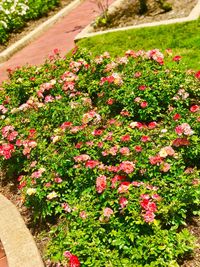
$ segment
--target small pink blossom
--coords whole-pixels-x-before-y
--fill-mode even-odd
[[[124,147],[120,148],[120,153],[123,155],[129,155],[130,153],[130,151],[128,147]]]
[[[123,197],[122,196],[119,200],[119,203],[122,209],[126,207],[128,203],[128,202],[127,198]]]
[[[103,215],[108,218],[110,218],[110,216],[114,213],[112,209],[107,207],[103,210]]]
[[[120,163],[119,167],[121,171],[123,171],[128,174],[132,173],[133,172],[135,168],[135,164],[133,162],[127,161],[122,161],[124,162]]]
[[[150,223],[154,221],[155,215],[154,213],[150,211],[146,211],[146,213],[142,214],[143,217],[145,222]]]
[[[101,176],[97,177],[96,182],[96,189],[98,193],[102,193],[106,188],[107,183],[106,181],[107,177],[104,175],[99,175]]]

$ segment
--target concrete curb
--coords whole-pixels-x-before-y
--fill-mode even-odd
[[[26,226],[18,211],[14,205],[6,198],[0,193],[0,239],[4,247],[8,262],[9,267],[44,267],[42,260],[33,238]]]
[[[82,1],[83,0],[75,0],[61,10],[55,15],[40,25],[35,29],[18,41],[0,53],[0,63],[2,63],[7,60],[15,53],[27,45],[38,37],[44,32],[48,29],[60,19],[64,16],[68,14],[68,13],[79,5]]]
[[[93,22],[87,26],[75,37],[74,41],[76,42],[81,39],[91,37],[108,33],[113,32],[124,31],[138,28],[151,27],[170,24],[179,23],[195,20],[199,18],[200,14],[200,0],[198,0],[197,4],[196,5],[192,10],[189,15],[190,16],[174,19],[172,19],[155,22],[149,23],[145,23],[137,25],[124,27],[111,29],[103,31],[96,32],[92,32],[93,30],[92,24]],[[117,0],[109,7],[108,12],[111,13],[120,5],[123,0]]]

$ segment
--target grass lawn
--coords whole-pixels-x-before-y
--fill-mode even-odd
[[[160,48],[163,52],[166,48],[172,48],[174,55],[180,55],[184,58],[182,60],[185,65],[184,68],[191,68],[196,70],[200,69],[200,18],[199,20],[184,23],[180,23],[169,25],[160,26],[137,29],[109,33],[81,40],[78,42],[78,46],[87,48],[96,55],[98,55],[103,52],[106,51],[110,52],[113,56],[119,55],[123,55],[124,52],[129,49],[136,50],[144,49],[145,50],[156,48]]]

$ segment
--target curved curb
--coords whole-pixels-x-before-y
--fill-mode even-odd
[[[21,49],[34,40],[38,37],[49,28],[54,24],[60,19],[64,16],[68,14],[68,13],[79,5],[82,1],[83,0],[75,0],[61,10],[55,15],[40,25],[35,29],[18,41],[0,53],[0,63],[2,63],[9,59],[12,55]]]
[[[33,238],[26,226],[18,211],[14,205],[6,198],[0,193],[0,238],[5,250],[8,262],[9,267],[44,267],[42,260]]]
[[[195,6],[191,11],[189,15],[186,17],[179,18],[175,19],[164,20],[150,23],[145,23],[137,25],[124,27],[119,28],[115,28],[103,31],[93,32],[92,33],[93,30],[92,23],[87,26],[75,37],[74,41],[76,42],[81,39],[91,37],[108,33],[113,32],[124,31],[138,28],[151,27],[170,24],[179,23],[195,20],[199,18],[200,14],[200,0],[198,0],[197,4]],[[117,0],[109,7],[108,12],[111,13],[120,5],[123,0]]]

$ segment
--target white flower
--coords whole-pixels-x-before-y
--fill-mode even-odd
[[[29,195],[30,196],[35,194],[37,190],[34,188],[28,188],[26,192],[28,196]]]
[[[57,197],[58,196],[56,192],[54,191],[53,191],[47,195],[47,199],[50,200]]]

